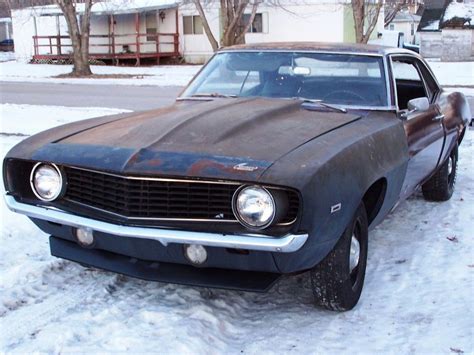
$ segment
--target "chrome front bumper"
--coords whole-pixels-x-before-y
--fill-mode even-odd
[[[31,205],[17,202],[14,197],[10,195],[6,195],[5,200],[8,207],[11,211],[23,214],[29,217],[44,220],[77,228],[86,228],[120,237],[134,238],[156,240],[165,246],[171,243],[186,244],[198,244],[217,247],[239,249],[264,251],[288,253],[297,251],[302,247],[308,238],[308,234],[288,234],[281,237],[273,237],[255,234],[240,234],[242,235],[184,231],[160,228],[127,226],[114,224],[74,215],[64,211],[51,207]]]

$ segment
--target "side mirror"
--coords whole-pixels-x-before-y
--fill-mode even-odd
[[[409,101],[407,105],[409,107],[407,107],[410,113],[416,112],[419,111],[427,111],[429,108],[429,101],[427,97],[419,97],[421,98],[416,98]]]

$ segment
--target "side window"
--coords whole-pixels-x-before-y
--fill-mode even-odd
[[[147,12],[146,15],[146,33],[147,35],[146,40],[148,41],[152,41],[156,42],[157,40],[157,13],[155,12]]]
[[[425,64],[419,60],[416,60],[416,62],[420,71],[421,75],[423,76],[425,85],[428,92],[429,98],[431,98],[431,100],[440,89],[437,83],[432,74]]]
[[[393,58],[392,63],[393,73],[396,85],[398,104],[399,109],[402,110],[407,109],[408,102],[413,99],[423,97],[429,97],[423,81],[417,68],[414,61],[409,59],[401,59]]]
[[[248,31],[248,33],[263,33],[263,17],[261,13],[257,13]],[[250,19],[250,14],[244,14],[242,20],[242,26],[243,26],[247,25]]]
[[[202,22],[200,16],[183,16],[183,31],[185,35],[196,34],[204,34]]]

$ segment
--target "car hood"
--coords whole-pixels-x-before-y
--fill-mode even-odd
[[[156,174],[248,180],[256,180],[270,166],[277,160],[305,143],[360,118],[358,115],[323,110],[316,111],[303,108],[300,101],[280,99],[246,98],[218,99],[206,102],[179,102],[168,108],[133,114],[70,134],[40,148],[35,154],[35,159],[45,159],[61,163],[113,171],[130,174]]]

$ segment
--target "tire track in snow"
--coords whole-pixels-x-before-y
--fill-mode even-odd
[[[89,298],[100,293],[106,292],[105,288],[97,285],[109,285],[115,282],[116,275],[109,275],[101,272],[98,278],[93,275],[86,270],[67,261],[59,261],[59,263],[55,260],[46,266],[38,283],[48,286],[43,294],[36,294],[34,297],[28,296],[30,288],[36,285],[26,285],[22,289],[26,299],[31,298],[35,301],[34,303],[24,302],[18,307],[8,312],[0,318],[4,325],[15,324],[14,327],[2,327],[1,344],[1,348],[13,350],[22,340],[40,330],[49,323],[69,313],[71,309],[75,308]],[[76,275],[71,275],[72,271]]]

